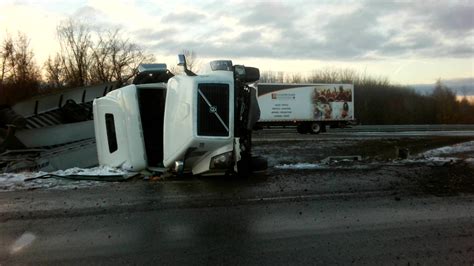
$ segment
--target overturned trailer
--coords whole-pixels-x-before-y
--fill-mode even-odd
[[[212,174],[245,173],[266,168],[266,161],[251,155],[251,132],[259,117],[259,111],[255,88],[250,85],[259,79],[259,69],[232,64],[228,59],[210,62],[202,73],[197,75],[186,68],[184,56],[180,56],[180,64],[184,66],[185,74],[173,76],[163,64],[143,65],[134,83],[109,93],[105,96],[95,100],[93,106],[94,124],[99,164],[122,168],[131,171],[139,171],[145,169],[162,172],[169,171],[176,173],[190,172],[194,174]]]
[[[105,95],[116,88],[116,83],[105,83],[99,85],[61,90],[49,94],[37,96],[23,101],[11,106],[0,106],[0,172],[39,171],[51,171],[76,167],[91,167],[98,164],[92,117],[92,103],[94,99]]]

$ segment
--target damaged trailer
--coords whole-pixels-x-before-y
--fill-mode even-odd
[[[74,167],[91,167],[97,165],[97,152],[95,148],[95,141],[92,117],[92,104],[94,99],[105,95],[116,88],[116,83],[107,83],[98,85],[67,89],[45,95],[36,96],[11,106],[0,106],[0,171],[5,172],[36,171],[52,171]]]

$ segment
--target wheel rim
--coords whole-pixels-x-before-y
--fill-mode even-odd
[[[312,132],[314,133],[318,133],[320,130],[320,125],[317,123],[313,123],[311,127]]]

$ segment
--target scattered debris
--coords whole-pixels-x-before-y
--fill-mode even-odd
[[[68,169],[51,172],[45,172],[41,171],[35,172],[7,173],[0,174],[0,190],[10,190],[25,189],[48,188],[54,187],[69,188],[76,188],[78,184],[86,186],[91,185],[96,185],[105,181],[114,182],[127,180],[139,174],[140,173],[129,172],[115,168],[102,166],[86,169],[77,167]]]
[[[306,170],[311,169],[323,169],[323,168],[320,164],[310,163],[298,163],[294,164],[288,164],[276,165],[275,168],[280,169],[302,169]]]
[[[410,155],[410,152],[408,148],[402,148],[396,147],[397,153],[397,158],[402,159],[408,159]]]
[[[321,163],[327,164],[331,164],[332,162],[336,162],[336,163],[340,161],[348,162],[351,161],[361,161],[362,159],[363,158],[359,155],[350,155],[348,156],[330,156],[322,160],[321,159]]]

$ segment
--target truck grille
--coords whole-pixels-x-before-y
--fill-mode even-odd
[[[197,121],[197,134],[200,136],[229,136],[229,84],[199,84],[198,87]]]

